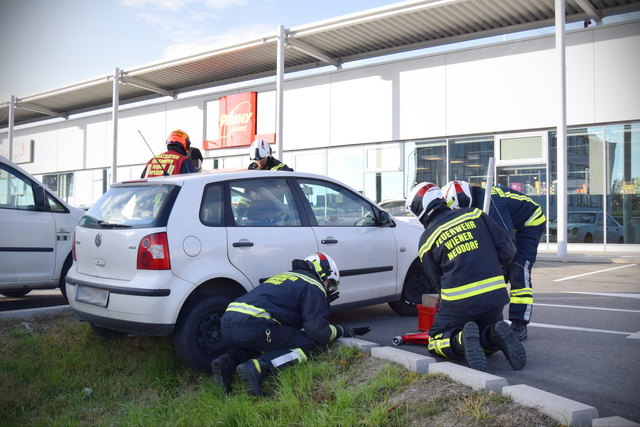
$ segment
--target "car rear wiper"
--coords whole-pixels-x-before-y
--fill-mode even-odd
[[[98,221],[97,222],[99,226],[106,228],[110,227],[113,228],[132,228],[132,226],[130,225],[120,224],[116,223],[112,223],[100,220]]]

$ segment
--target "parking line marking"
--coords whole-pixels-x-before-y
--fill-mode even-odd
[[[616,331],[597,329],[577,327],[556,325],[536,323],[530,323],[529,326],[541,327],[545,328],[558,329],[571,330],[588,332],[605,333],[614,334],[627,335],[627,338],[640,339],[640,332],[632,332]]]
[[[640,298],[640,294],[638,293],[607,293],[587,292],[568,292],[566,293],[581,294],[589,295],[604,296],[613,297],[632,298],[636,299]]]
[[[554,307],[565,308],[588,309],[595,310],[610,311],[625,312],[636,313],[640,313],[640,310],[621,309],[607,308],[597,307],[568,305],[550,304],[534,303],[534,306],[541,306]]]
[[[635,266],[639,264],[628,264],[626,265],[612,268],[595,271],[593,272],[585,273],[573,276],[553,280],[554,282],[558,282],[572,279],[589,275],[594,274],[610,271],[620,269]]]

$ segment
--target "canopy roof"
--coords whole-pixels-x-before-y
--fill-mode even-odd
[[[285,29],[286,47],[283,72],[299,71],[329,65],[338,67],[347,62],[489,36],[545,27],[554,25],[554,0],[410,0],[306,25]],[[176,96],[181,93],[276,75],[278,36],[275,32],[262,38],[182,58],[121,71],[121,84],[119,90],[119,105],[165,96]],[[14,125],[26,124],[53,117],[68,117],[73,114],[111,107],[112,103],[114,74],[107,75],[38,94],[18,98],[14,115]],[[640,0],[566,0],[566,22],[572,22],[592,19],[598,21],[607,16],[640,10]],[[0,105],[0,128],[8,128],[9,102]]]

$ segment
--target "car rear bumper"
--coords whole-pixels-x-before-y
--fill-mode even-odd
[[[90,276],[73,273],[66,276],[66,286],[69,305],[77,318],[107,328],[138,335],[166,335],[172,332],[176,323],[180,308],[192,289],[192,285],[169,273],[159,281],[153,283],[162,283],[163,287],[153,287],[151,283],[137,281],[134,287],[132,282],[122,282],[110,280],[98,280]],[[108,291],[108,299],[105,307],[75,300],[77,292],[79,286]]]

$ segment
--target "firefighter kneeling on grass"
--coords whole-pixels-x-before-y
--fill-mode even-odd
[[[330,324],[327,318],[329,314],[329,303],[338,297],[339,271],[334,261],[325,253],[315,253],[302,260],[292,260],[292,271],[274,276],[230,304],[221,319],[222,341],[229,346],[229,350],[212,361],[213,381],[222,386],[227,393],[231,392],[232,375],[236,371],[250,395],[263,395],[262,382],[264,377],[275,370],[306,361],[309,354],[318,350],[338,337],[352,337],[369,332],[370,327],[351,328]]]
[[[440,304],[429,333],[430,337],[428,348],[432,355],[466,360],[471,368],[484,371],[487,363],[486,355],[501,350],[513,368],[519,370],[526,365],[526,354],[522,345],[508,324],[503,321],[503,308],[510,301],[500,264],[508,264],[516,253],[516,249],[509,234],[492,219],[479,209],[467,208],[452,210],[448,208],[442,191],[435,184],[424,182],[414,187],[406,201],[405,209],[415,214],[425,228],[419,243],[419,256],[427,275],[436,289],[440,292]]]

